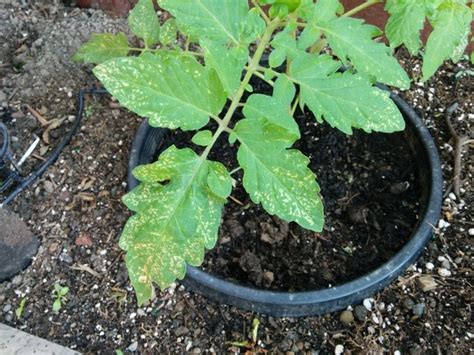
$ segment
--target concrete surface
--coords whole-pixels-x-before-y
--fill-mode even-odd
[[[21,331],[10,327],[0,323],[0,354],[5,355],[28,355],[32,354],[39,355],[79,355],[81,354],[72,350]]]

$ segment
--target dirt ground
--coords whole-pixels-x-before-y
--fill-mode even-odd
[[[349,310],[354,319],[345,311],[317,317],[279,319],[256,314],[212,302],[177,285],[159,295],[148,305],[138,308],[117,243],[118,238],[129,213],[119,200],[126,191],[126,173],[129,146],[140,119],[121,108],[107,96],[88,99],[82,127],[56,164],[31,188],[20,196],[11,207],[18,213],[41,241],[41,247],[31,266],[10,281],[0,284],[0,321],[14,327],[86,353],[114,353],[117,349],[125,353],[202,352],[246,352],[228,342],[248,339],[253,319],[259,318],[258,344],[251,350],[284,353],[330,354],[340,350],[349,353],[464,354],[474,352],[472,323],[473,193],[474,160],[466,145],[463,156],[461,195],[456,197],[452,192],[454,141],[446,123],[445,112],[454,102],[459,104],[451,119],[457,134],[471,136],[474,119],[472,96],[474,83],[473,68],[465,58],[458,64],[446,64],[432,80],[424,84],[420,82],[420,58],[409,58],[402,49],[398,54],[402,63],[415,80],[410,91],[400,94],[412,104],[428,126],[439,147],[445,181],[443,214],[432,241],[416,264],[384,291]],[[0,0],[0,118],[13,131],[12,148],[19,157],[36,135],[42,138],[42,143],[28,163],[31,168],[37,165],[61,136],[70,128],[75,110],[75,95],[79,88],[95,83],[88,68],[72,63],[69,57],[92,32],[116,31],[126,29],[126,20],[111,18],[99,11],[73,9],[41,2]],[[60,127],[49,132],[49,146],[43,136],[46,128],[40,125],[28,105],[47,120],[64,119]],[[53,312],[53,288],[55,283],[70,287],[59,313]]]

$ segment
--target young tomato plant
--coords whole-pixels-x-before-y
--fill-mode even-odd
[[[378,82],[403,89],[410,88],[410,79],[392,55],[393,48],[403,44],[415,55],[421,48],[420,32],[427,18],[434,29],[424,50],[423,79],[428,80],[445,59],[460,59],[467,44],[472,12],[464,0],[388,0],[385,5],[391,16],[385,29],[392,48],[375,39],[383,33],[379,29],[350,16],[380,0],[369,0],[346,13],[338,0],[252,0],[254,7],[249,9],[248,0],[158,0],[158,4],[173,17],[160,25],[151,0],[140,0],[129,16],[129,25],[132,33],[141,39],[143,47],[131,47],[124,33],[94,35],[75,55],[74,59],[97,64],[93,72],[107,89],[124,107],[148,119],[151,126],[196,131],[193,142],[204,147],[200,155],[188,148],[168,147],[155,163],[135,168],[134,175],[142,183],[123,198],[124,202],[135,214],[128,220],[119,244],[127,252],[126,259],[130,277],[140,304],[153,297],[155,282],[163,289],[185,274],[187,264],[198,266],[202,263],[205,250],[215,246],[223,207],[232,190],[233,182],[227,166],[207,158],[221,135],[226,134],[232,144],[238,144],[237,160],[243,171],[243,185],[253,202],[261,205],[271,214],[316,232],[322,231],[324,217],[322,200],[316,178],[308,166],[309,159],[292,146],[301,136],[293,115],[298,105],[303,111],[306,106],[320,123],[325,122],[347,134],[355,128],[370,132],[392,132],[404,129],[404,119],[386,92],[373,85]],[[271,96],[253,92],[250,82],[254,75],[274,87]],[[235,111],[242,106],[243,119],[237,120]],[[211,119],[218,123],[213,132],[207,126]],[[182,43],[177,40],[178,31],[186,40]],[[268,65],[261,57],[268,52]],[[245,101],[245,91],[252,92]]]

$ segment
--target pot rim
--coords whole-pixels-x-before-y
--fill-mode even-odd
[[[243,309],[279,317],[318,315],[336,311],[359,302],[381,290],[393,280],[404,272],[418,257],[432,236],[433,228],[437,224],[441,209],[443,184],[440,160],[436,146],[427,128],[411,106],[399,96],[392,93],[391,97],[402,113],[406,121],[411,127],[422,149],[422,154],[429,168],[429,179],[430,184],[424,210],[408,242],[389,260],[374,270],[355,279],[330,288],[311,291],[291,292],[265,290],[241,285],[223,279],[188,264],[186,276],[182,281],[183,284],[193,290],[219,302],[236,306]],[[132,147],[129,163],[128,185],[130,190],[139,183],[131,173],[132,169],[139,164],[144,148],[150,149],[150,143],[146,140],[153,130],[158,133],[160,139],[163,135],[164,130],[150,127],[145,119],[137,131]]]

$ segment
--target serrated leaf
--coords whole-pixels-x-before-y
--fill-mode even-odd
[[[160,32],[160,40],[162,44],[167,45],[172,43],[176,41],[178,29],[175,19],[168,19],[162,26]]]
[[[82,61],[85,63],[90,63],[99,64],[111,59],[119,57],[125,57],[129,52],[128,40],[124,33],[115,34],[93,34],[89,41],[82,45],[80,49],[76,52],[72,58],[75,61]]]
[[[258,11],[255,7],[249,11],[245,21],[241,37],[242,42],[249,43],[254,42],[258,38],[262,36],[265,30],[266,26],[265,22],[258,12]]]
[[[233,47],[229,48],[225,45],[220,44],[205,38],[200,41],[201,48],[203,48],[206,65],[207,66],[214,69],[219,77],[229,97],[232,97],[240,87],[241,78],[243,70],[248,59],[248,49],[243,47]]]
[[[218,114],[223,107],[226,98],[219,80],[214,72],[204,67],[191,57],[175,57],[165,58],[147,53],[139,57],[118,58],[96,67],[93,72],[110,93],[119,100],[122,105],[141,116],[149,118],[150,125],[158,127],[179,128],[186,130],[199,129],[208,123],[210,116]]]
[[[423,28],[425,20],[425,6],[423,1],[417,0],[393,0],[386,3],[386,8],[390,14],[390,17],[385,28],[386,35],[389,40],[392,47],[397,47],[404,44],[412,55],[417,55],[421,45],[420,32]]]
[[[333,61],[328,55],[323,55],[314,59],[303,62],[294,61],[290,68],[290,74],[300,86],[300,101],[309,107],[319,121],[323,118],[332,126],[337,128],[347,134],[352,134],[352,127],[360,128],[367,132],[375,131],[384,132],[391,132],[403,130],[405,126],[403,118],[397,107],[389,97],[389,93],[372,86],[367,77],[360,75],[355,75],[348,72],[342,74],[334,72],[339,69],[340,63]]]
[[[373,36],[381,33],[377,28],[371,25],[364,24],[363,20],[347,17],[340,17],[318,26],[325,33],[329,44],[336,55],[344,62],[350,61],[359,72],[365,74],[373,76],[380,82],[404,89],[410,88],[410,80],[408,76],[396,60],[391,54],[390,49],[385,44],[376,42],[372,40]]]
[[[314,175],[308,167],[309,159],[296,149],[286,149],[291,145],[287,141],[281,140],[275,126],[268,123],[265,119],[255,120],[245,119],[238,122],[234,130],[236,136],[240,143],[238,154],[238,161],[244,172],[243,185],[254,203],[261,203],[269,214],[274,214],[287,221],[294,221],[303,227],[315,231],[322,231],[324,217],[322,201],[319,194],[320,190]]]
[[[204,37],[226,43],[230,42],[236,44],[240,43],[240,37],[243,30],[249,9],[247,0],[167,0],[159,0],[158,2],[162,8],[171,13],[187,34],[199,39]]]
[[[197,145],[202,146],[206,146],[210,144],[212,140],[212,132],[208,130],[203,130],[205,131],[200,131],[195,134],[192,139],[192,142]]]
[[[278,96],[270,96],[259,94],[252,94],[247,100],[242,111],[247,119],[258,120],[263,118],[283,130],[279,139],[286,139],[290,144],[300,138],[300,134],[298,126],[289,112],[289,104],[286,98],[280,100]]]
[[[160,25],[154,7],[152,0],[139,0],[138,2],[132,10],[128,18],[128,22],[131,32],[138,37],[143,39],[147,47],[150,47],[159,42],[160,36]]]
[[[221,169],[216,173],[216,167],[221,163],[209,162],[196,155],[191,149],[178,149],[173,146],[163,152],[156,163],[143,166],[134,171],[136,178],[145,180],[138,187],[123,197],[124,204],[137,213],[128,220],[121,237],[119,246],[127,252],[126,259],[128,271],[140,305],[153,295],[153,282],[157,283],[162,289],[167,287],[178,278],[184,278],[187,263],[198,267],[203,261],[205,248],[212,248],[216,243],[222,208],[225,201],[223,192],[219,198],[213,191],[216,186],[210,187],[208,181],[210,171],[220,176]],[[148,184],[154,188],[148,189]]]
[[[309,22],[313,22],[320,23],[329,21],[335,18],[338,10],[340,6],[339,0],[317,0],[316,3],[308,5],[305,9],[303,16],[304,19]]]
[[[456,62],[464,52],[468,42],[468,36],[471,28],[472,14],[471,9],[465,5],[455,1],[445,1],[438,9],[434,18],[430,21],[434,29],[427,41],[422,70],[424,81],[428,80],[442,64],[447,59],[451,59]]]
[[[296,40],[288,31],[282,31],[277,34],[274,38],[271,43],[272,47],[275,49],[270,55],[271,67],[277,67],[283,63],[282,58],[286,59],[287,57],[291,60],[299,56],[303,56],[307,53],[298,48]],[[278,60],[274,59],[272,61],[272,56],[275,51],[280,54],[274,56],[278,58]]]

